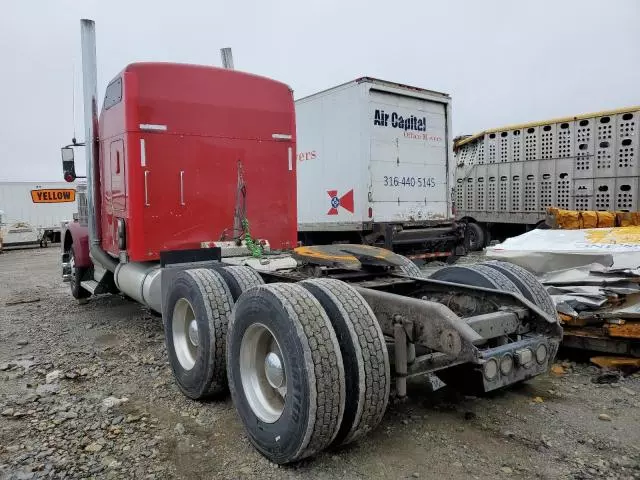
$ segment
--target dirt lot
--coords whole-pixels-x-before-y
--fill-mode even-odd
[[[57,248],[10,251],[0,256],[0,478],[261,478],[321,479],[338,478],[530,478],[623,479],[640,478],[640,377],[636,375],[603,385],[591,383],[600,372],[586,364],[566,363],[566,375],[543,377],[515,389],[481,398],[459,396],[445,388],[431,395],[424,382],[412,381],[407,402],[390,406],[381,426],[364,440],[343,450],[327,452],[292,467],[275,467],[255,452],[248,442],[229,398],[200,404],[184,398],[174,384],[166,358],[161,320],[133,302],[118,296],[99,297],[82,306],[75,303],[60,279]],[[21,299],[32,303],[11,304]]]

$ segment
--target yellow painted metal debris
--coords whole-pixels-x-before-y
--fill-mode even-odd
[[[640,358],[625,357],[605,356],[598,356],[590,358],[590,361],[596,365],[602,368],[640,368]]]

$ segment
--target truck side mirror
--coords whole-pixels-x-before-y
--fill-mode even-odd
[[[61,150],[62,162],[63,170],[63,174],[65,181],[69,182],[73,182],[76,178],[75,166],[74,157],[74,151],[72,147],[63,147]]]

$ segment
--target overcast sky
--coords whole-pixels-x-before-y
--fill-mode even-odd
[[[219,49],[231,45],[236,68],[282,80],[294,89],[296,98],[366,75],[452,94],[454,135],[470,133],[502,125],[640,104],[640,0],[538,0],[525,2],[512,0],[364,1],[247,0],[235,2],[183,0],[3,0],[0,21],[0,180],[61,180],[59,148],[70,141],[74,130],[72,91],[76,92],[75,127],[79,140],[83,137],[82,123],[79,18],[96,19],[99,90],[101,99],[107,82],[128,63],[136,61],[169,61],[220,65]],[[84,172],[82,156],[77,171]]]

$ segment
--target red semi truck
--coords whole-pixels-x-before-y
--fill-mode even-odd
[[[330,447],[355,441],[377,426],[385,411],[393,382],[395,396],[406,396],[406,377],[435,374],[449,384],[490,392],[546,372],[556,353],[562,332],[549,296],[531,275],[517,267],[493,261],[474,267],[449,267],[439,271],[436,279],[426,279],[412,262],[387,250],[361,245],[294,246],[296,241],[295,117],[292,91],[283,83],[233,70],[165,63],[130,64],[109,83],[98,120],[94,23],[81,20],[87,173],[86,192],[79,192],[79,219],[63,232],[62,271],[74,297],[85,302],[90,295],[121,292],[162,315],[168,356],[178,387],[191,399],[203,399],[228,389],[253,446],[277,464],[296,461]],[[75,179],[74,146],[61,150],[66,180]]]

